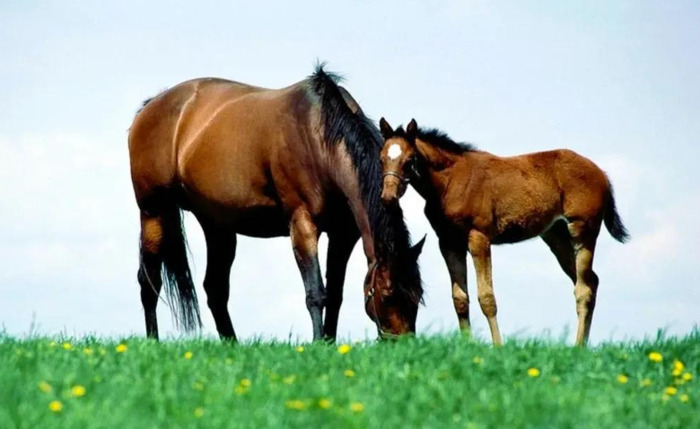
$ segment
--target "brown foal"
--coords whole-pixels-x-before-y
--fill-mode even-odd
[[[576,341],[577,345],[586,345],[589,335],[599,280],[592,267],[596,241],[603,221],[611,236],[624,243],[629,237],[616,210],[612,187],[605,173],[590,160],[569,150],[557,150],[510,157],[500,157],[454,141],[441,131],[419,129],[414,119],[405,130],[400,127],[395,130],[382,117],[379,127],[385,140],[381,155],[383,174],[382,202],[388,205],[397,205],[409,182],[426,201],[425,213],[439,239],[440,248],[448,268],[452,284],[452,295],[461,330],[470,331],[469,304],[466,280],[466,254],[471,252],[477,276],[478,301],[488,321],[494,345],[500,345],[502,341],[496,317],[497,309],[492,282],[491,245],[518,242],[540,235],[555,255],[561,267],[574,284],[578,322]]]
[[[416,259],[420,248],[412,249],[401,211],[385,207],[380,203],[381,167],[377,154],[383,144],[378,130],[347,91],[336,84],[337,78],[318,67],[313,76],[277,91],[221,79],[207,78],[184,82],[146,101],[134,120],[129,135],[131,175],[141,220],[141,261],[138,274],[148,337],[158,338],[156,307],[163,284],[179,325],[190,330],[200,326],[198,303],[188,264],[180,210],[191,211],[203,229],[207,248],[207,264],[203,288],[221,338],[236,340],[228,309],[230,269],[235,257],[237,234],[263,238],[289,235],[306,292],[306,305],[312,320],[314,339],[335,339],[347,263],[355,244],[361,237],[369,269],[365,280],[366,311],[382,333],[395,334],[413,332],[422,290]],[[318,259],[318,237],[326,231],[329,241],[325,287]]]

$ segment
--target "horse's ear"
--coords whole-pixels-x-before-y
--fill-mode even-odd
[[[385,140],[390,138],[394,135],[393,130],[389,123],[386,121],[384,117],[382,117],[379,122],[380,128],[381,133]]]
[[[415,119],[411,119],[411,120],[407,126],[406,133],[408,137],[412,139],[416,136],[418,132],[418,128],[417,123]]]
[[[427,234],[425,234],[423,238],[417,243],[410,248],[411,254],[414,259],[417,260],[421,253],[426,240]]]

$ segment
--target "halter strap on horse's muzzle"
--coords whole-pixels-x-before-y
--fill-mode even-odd
[[[410,178],[406,176],[402,176],[402,175],[394,171],[388,171],[382,175],[382,179],[383,179],[387,176],[393,176],[397,178],[404,184],[406,184],[410,183]]]

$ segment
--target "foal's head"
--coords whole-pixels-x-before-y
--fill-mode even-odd
[[[365,311],[370,318],[376,324],[380,337],[386,338],[409,333],[414,333],[418,309],[422,297],[414,291],[409,290],[395,283],[400,282],[407,283],[419,279],[417,260],[422,250],[425,240],[425,236],[418,243],[407,249],[407,258],[410,258],[410,262],[401,267],[393,266],[387,261],[380,260],[369,269],[365,282]]]
[[[418,132],[416,120],[411,120],[405,131],[400,127],[394,130],[385,119],[381,117],[380,124],[380,129],[385,142],[380,154],[383,173],[383,182],[381,199],[384,204],[389,205],[397,204],[400,197],[405,193],[407,186],[411,180],[418,179],[417,159],[415,145],[415,139]]]

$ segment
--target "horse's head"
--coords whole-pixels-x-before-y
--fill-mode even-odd
[[[380,124],[381,133],[385,141],[380,156],[383,172],[382,191],[381,198],[383,203],[387,205],[397,204],[399,199],[405,192],[410,181],[418,178],[417,161],[415,143],[415,138],[418,131],[417,123],[413,118],[405,131],[400,127],[394,130],[385,119],[381,117]]]
[[[416,274],[404,270],[400,267],[394,267],[393,276],[388,262],[381,260],[371,266],[365,280],[365,311],[376,325],[380,338],[387,338],[403,334],[414,333],[418,307],[421,301],[421,296],[416,296],[396,283],[416,281]],[[409,255],[413,263],[409,265],[417,268],[417,260],[422,250],[425,241],[425,237],[418,243],[408,249]]]

